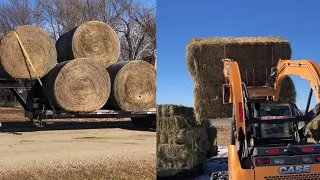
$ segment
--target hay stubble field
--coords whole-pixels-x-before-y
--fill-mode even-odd
[[[144,130],[135,128],[131,123],[126,120],[112,120],[101,122],[94,120],[88,123],[78,120],[81,122],[60,122],[46,125],[44,128],[34,128],[31,124],[24,122],[23,111],[15,108],[0,108],[0,121],[3,122],[0,131],[0,179],[36,179],[40,180],[53,179],[155,179],[155,163],[156,141],[156,134],[154,130]]]

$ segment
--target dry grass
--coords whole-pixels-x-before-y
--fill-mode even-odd
[[[2,122],[19,121],[26,121],[29,119],[25,117],[24,116],[24,110],[22,108],[6,107],[0,107],[0,121]]]
[[[89,180],[119,179],[125,180],[128,179],[145,179],[147,180],[156,179],[156,174],[155,159],[148,159],[146,160],[137,160],[133,161],[129,160],[106,162],[102,164],[88,165],[77,165],[61,166],[49,168],[33,168],[14,170],[5,171],[0,173],[0,180],[25,180],[29,179],[36,180],[74,180],[78,179]]]

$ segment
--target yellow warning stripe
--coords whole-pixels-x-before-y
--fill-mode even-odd
[[[17,33],[16,32],[15,30],[14,33],[18,41],[23,53],[25,57],[28,61],[34,73],[35,73],[40,84],[42,87],[42,83],[39,76],[32,63],[27,53],[26,52],[26,51],[20,40],[20,39]]]

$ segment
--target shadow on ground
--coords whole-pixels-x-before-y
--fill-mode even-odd
[[[75,130],[96,129],[102,129],[119,128],[127,130],[140,131],[145,131],[156,132],[156,128],[141,128],[137,127],[134,125],[129,121],[112,121],[108,122],[56,122],[52,124],[48,124],[44,123],[43,124],[44,127],[36,127],[33,123],[27,122],[2,122],[2,126],[0,128],[0,133],[6,133],[18,135],[22,135],[22,132],[30,132],[45,131],[66,130]]]

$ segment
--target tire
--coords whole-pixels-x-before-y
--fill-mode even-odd
[[[155,116],[153,119],[153,117],[143,118],[137,118],[133,117],[135,118],[131,118],[131,122],[136,126],[142,128],[152,128],[154,127],[153,123],[154,125],[156,120]]]

